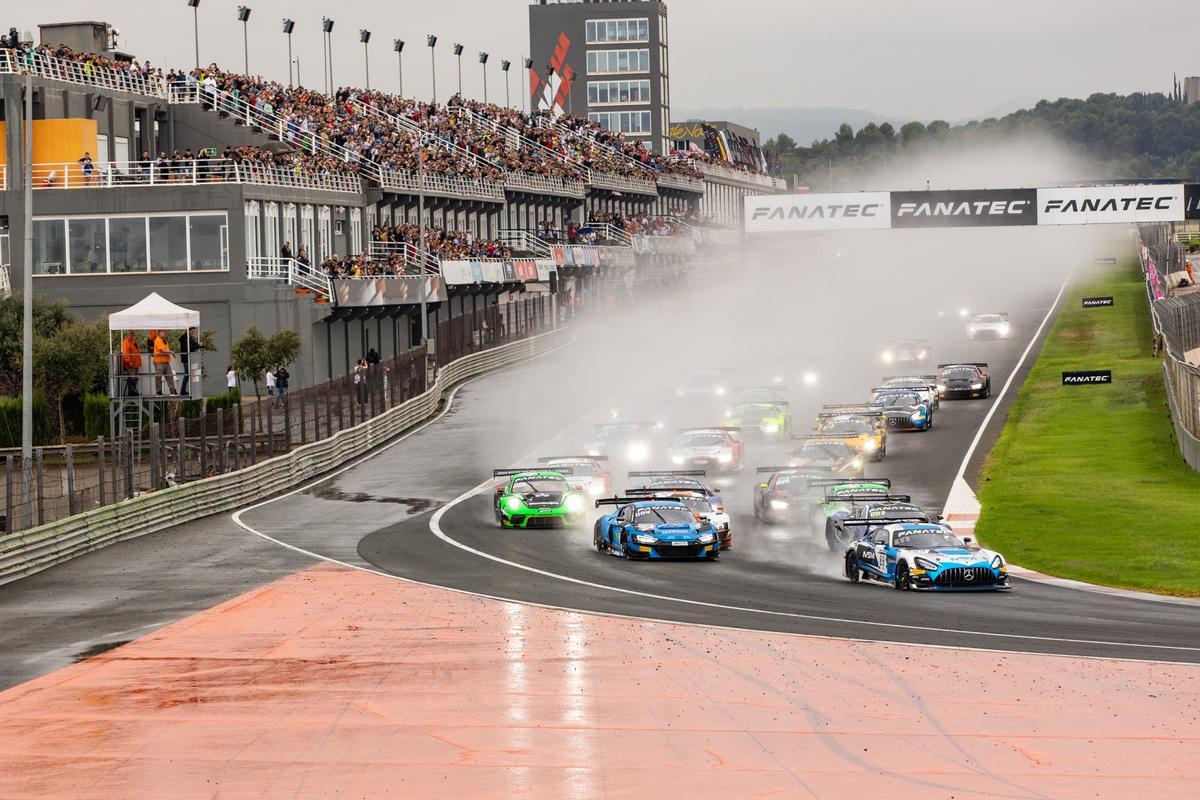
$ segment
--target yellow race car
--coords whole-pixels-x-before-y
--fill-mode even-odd
[[[881,461],[886,457],[887,437],[886,420],[883,413],[876,408],[860,405],[826,405],[816,419],[815,432],[825,434],[839,434],[847,436],[846,442],[863,454],[864,460]]]

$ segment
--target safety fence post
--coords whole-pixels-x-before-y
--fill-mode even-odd
[[[106,454],[105,437],[100,435],[97,439],[98,473],[98,497],[100,506],[106,505],[106,475],[105,460]]]
[[[199,417],[199,458],[200,478],[208,478],[207,432],[207,414],[201,413]]]
[[[42,448],[36,448],[35,453],[34,462],[37,517],[37,523],[40,527],[45,522],[44,504],[44,484],[43,479],[44,469]]]
[[[65,449],[66,472],[67,482],[67,494],[68,514],[73,516],[76,512],[73,449],[71,444],[66,444]]]
[[[4,533],[10,533],[15,530],[14,523],[14,512],[15,506],[13,498],[14,474],[14,456],[10,454],[5,456],[6,488],[5,519],[5,524]]]

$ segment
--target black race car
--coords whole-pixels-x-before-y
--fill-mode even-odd
[[[979,362],[938,364],[937,388],[939,396],[943,399],[968,399],[989,397],[991,388],[990,377],[987,371],[988,364]]]
[[[827,541],[832,551],[841,552],[854,541],[866,535],[873,524],[883,525],[900,521],[933,523],[941,521],[941,517],[927,512],[913,503],[908,495],[889,495],[885,497],[865,501],[857,505],[850,515],[831,519],[826,531]]]
[[[754,513],[757,518],[769,524],[781,524],[804,519],[813,501],[820,496],[820,491],[810,486],[809,481],[814,478],[826,477],[830,474],[828,469],[813,467],[770,466],[757,468],[760,480],[755,489],[754,500]]]

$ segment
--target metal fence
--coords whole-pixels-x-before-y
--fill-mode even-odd
[[[422,348],[414,348],[391,360],[327,382],[274,397],[244,400],[238,405],[191,418],[180,416],[177,404],[166,418],[137,432],[81,445],[37,448],[28,462],[12,451],[1,453],[3,473],[0,500],[0,533],[20,531],[149,492],[233,471],[291,451],[302,445],[321,440],[373,418],[425,392],[433,376]],[[531,337],[552,327],[549,298],[539,296],[494,306],[441,322],[437,327],[437,369],[458,358]]]

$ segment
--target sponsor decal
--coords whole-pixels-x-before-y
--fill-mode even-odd
[[[516,260],[513,263],[516,279],[525,282],[534,281],[538,280],[538,273],[536,264],[532,259]]]
[[[1097,384],[1112,384],[1112,375],[1111,370],[1086,370],[1082,371],[1062,371],[1062,385],[1068,385]]]
[[[862,192],[797,195],[762,195],[745,197],[745,228],[747,232],[774,232],[863,229],[888,229],[891,225],[891,200],[888,192]]]
[[[1161,222],[1178,221],[1185,218],[1184,188],[1182,184],[1137,184],[1133,185],[1037,189],[1038,225],[1044,225]]]
[[[1184,184],[1185,210],[1185,219],[1189,220],[1200,219],[1200,184]]]
[[[1084,297],[1082,300],[1082,308],[1101,307],[1114,306],[1114,298],[1111,296],[1106,296],[1104,297]]]
[[[1036,225],[1037,221],[1037,191],[1032,189],[1015,189],[1011,190],[973,190],[906,192],[892,192],[891,203],[892,228],[920,228]]]

